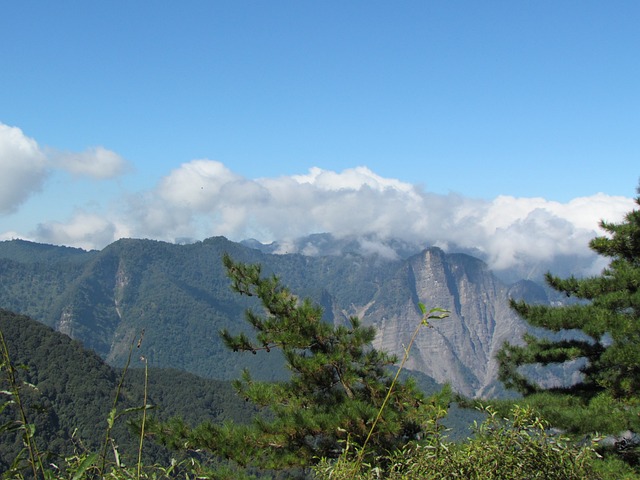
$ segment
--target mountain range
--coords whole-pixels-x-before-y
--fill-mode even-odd
[[[286,377],[282,359],[276,351],[255,355],[230,352],[223,345],[218,333],[222,329],[250,332],[243,311],[259,305],[232,292],[220,258],[227,252],[234,260],[261,264],[264,274],[276,274],[297,296],[310,298],[323,307],[326,322],[345,323],[352,314],[378,329],[374,346],[401,356],[421,318],[419,304],[447,309],[451,315],[419,333],[407,365],[409,369],[427,375],[439,383],[447,382],[458,392],[471,397],[489,397],[503,394],[494,357],[504,340],[519,341],[526,327],[508,306],[510,296],[545,303],[548,295],[542,287],[528,280],[505,284],[480,260],[466,253],[447,253],[433,246],[416,253],[400,243],[365,253],[325,234],[307,239],[307,254],[286,254],[280,245],[263,245],[253,241],[237,243],[220,236],[185,245],[138,239],[121,239],[97,252],[16,240],[0,242],[0,307],[31,317],[79,341],[114,366],[123,366],[132,343],[143,337],[140,350],[151,366],[184,370],[207,378],[225,380],[237,378],[243,368],[249,368],[255,377],[268,380]]]

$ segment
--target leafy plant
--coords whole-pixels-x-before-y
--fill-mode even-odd
[[[472,479],[479,480],[539,479],[552,480],[578,480],[602,478],[593,466],[600,461],[591,446],[577,447],[567,438],[551,434],[548,425],[529,407],[514,406],[507,418],[502,418],[490,407],[486,408],[487,420],[476,427],[475,436],[464,442],[457,443],[445,441],[441,436],[426,437],[423,442],[411,442],[385,460],[390,467],[383,474],[378,464],[373,464],[354,475],[353,462],[345,455],[336,462],[324,461],[314,469],[319,479],[345,480],[349,479],[368,480],[383,478],[390,480],[409,480],[418,478],[426,480]]]

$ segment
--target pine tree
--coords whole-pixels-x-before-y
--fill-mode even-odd
[[[512,301],[512,307],[531,325],[553,332],[580,331],[583,335],[566,336],[559,340],[549,335],[524,335],[525,346],[505,344],[498,356],[500,363],[500,378],[508,388],[513,388],[525,395],[526,400],[537,405],[551,422],[571,432],[581,433],[594,432],[617,434],[623,430],[640,431],[640,210],[631,210],[621,223],[600,222],[607,234],[593,239],[589,244],[592,250],[611,260],[600,275],[586,278],[569,277],[564,280],[547,273],[546,281],[554,289],[577,301],[561,306],[535,305]],[[573,385],[544,389],[522,372],[521,366],[562,364],[582,358],[581,379]],[[635,201],[640,206],[640,195]]]
[[[253,465],[265,468],[306,467],[324,458],[337,458],[348,443],[353,448],[363,444],[392,384],[387,367],[395,363],[397,358],[370,347],[375,335],[374,327],[364,327],[356,317],[350,318],[350,324],[335,326],[322,320],[322,309],[308,300],[300,300],[279,282],[276,276],[262,277],[260,266],[236,263],[226,254],[223,260],[235,291],[243,295],[257,297],[264,308],[263,315],[248,309],[245,317],[255,331],[255,339],[243,333],[235,335],[223,330],[221,335],[227,346],[234,351],[266,355],[277,349],[281,350],[291,374],[289,381],[273,383],[254,381],[248,371],[234,384],[240,397],[264,409],[265,414],[256,418],[250,426],[228,424],[221,427],[210,423],[201,425],[189,434],[189,447],[206,449],[245,465]],[[428,421],[427,411],[433,411],[433,404],[426,400],[411,381],[395,384],[393,392],[367,444],[367,451],[380,455],[391,451],[417,436]]]

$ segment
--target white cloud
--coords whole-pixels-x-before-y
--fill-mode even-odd
[[[335,172],[313,168],[306,175],[252,180],[238,176],[218,161],[198,160],[182,165],[160,181],[156,189],[137,198],[125,221],[138,236],[172,240],[177,237],[202,238],[213,235],[224,235],[234,240],[253,238],[263,241],[287,241],[312,233],[329,232],[338,237],[370,235],[381,239],[394,238],[421,244],[453,245],[482,253],[494,268],[507,268],[539,262],[547,264],[559,256],[570,255],[593,259],[587,244],[598,232],[598,222],[603,218],[618,221],[634,206],[632,199],[601,194],[573,200],[565,204],[534,198],[499,197],[492,201],[475,200],[458,195],[436,195],[395,179],[383,179],[364,167]],[[367,243],[362,249],[392,255],[384,246]]]
[[[102,147],[93,147],[79,153],[71,152],[61,153],[49,148],[41,148],[35,140],[25,135],[21,129],[0,123],[0,214],[11,214],[17,212],[22,204],[35,194],[42,191],[48,178],[57,171],[65,171],[75,176],[83,176],[101,180],[113,178],[125,172],[131,168],[128,162],[114,152]]]
[[[78,212],[67,223],[51,222],[41,225],[35,236],[44,241],[91,248],[100,248],[122,236],[175,241],[178,237],[199,239],[221,234],[233,240],[252,238],[265,242],[278,240],[286,251],[293,251],[294,239],[313,233],[328,232],[339,238],[352,236],[369,238],[361,244],[362,250],[392,258],[394,252],[374,239],[397,239],[423,246],[434,245],[479,253],[495,268],[547,269],[562,257],[579,258],[583,269],[594,268],[595,257],[588,247],[588,241],[599,233],[598,224],[601,219],[618,221],[635,206],[631,198],[609,196],[601,193],[563,203],[537,198],[498,197],[492,201],[472,199],[455,194],[437,195],[405,182],[381,177],[363,167],[336,172],[313,168],[307,174],[274,178],[248,179],[236,174],[220,162],[202,159],[183,164],[160,180],[155,188],[123,198],[119,206],[103,216]],[[306,254],[314,250],[307,246]]]
[[[540,198],[518,198],[501,196],[492,201],[478,222],[483,231],[481,237],[485,240],[478,247],[487,254],[489,263],[495,268],[508,268],[518,264],[537,262],[549,262],[559,255],[568,256],[591,257],[591,252],[588,246],[589,240],[598,234],[604,233],[598,228],[601,219],[620,221],[626,213],[634,207],[633,200],[623,197],[613,197],[599,193],[593,196],[574,199],[565,204],[550,201]]]
[[[240,178],[235,175],[220,162],[201,160],[194,160],[173,171],[160,182],[157,192],[162,199],[174,205],[181,205],[186,208],[198,211],[208,206],[219,195],[222,188]]]
[[[385,259],[394,260],[398,259],[398,255],[395,250],[391,247],[372,240],[365,238],[359,240],[360,247],[365,255],[376,254]]]
[[[103,216],[98,214],[81,211],[77,211],[69,221],[65,223],[57,222],[50,222],[39,224],[36,233],[36,238],[40,241],[46,243],[79,247],[88,250],[103,246],[112,242],[117,238],[126,237],[126,228],[120,228],[114,223]]]
[[[13,127],[0,123],[0,214],[7,214],[15,212],[21,204],[27,200],[32,194],[41,190],[44,182],[48,175],[47,160],[36,141],[26,136],[19,128]]]
[[[38,240],[34,238],[28,237],[16,231],[8,231],[0,233],[0,241],[8,241],[16,239],[18,239],[30,241],[38,241]]]
[[[383,191],[389,189],[400,191],[409,192],[413,191],[413,186],[395,179],[390,179],[382,177],[372,172],[368,167],[360,166],[355,168],[347,169],[340,173],[324,170],[317,167],[312,167],[306,175],[296,175],[292,176],[293,180],[301,184],[309,184],[314,186],[321,190],[335,191],[342,190],[356,190],[365,186],[377,191]]]
[[[128,162],[116,153],[101,146],[89,148],[82,152],[77,153],[73,152],[59,153],[55,156],[55,162],[58,167],[76,176],[85,176],[96,179],[108,179],[116,177],[124,173],[131,168]]]

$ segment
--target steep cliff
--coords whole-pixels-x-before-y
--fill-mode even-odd
[[[408,368],[423,372],[441,383],[449,382],[456,391],[471,396],[490,396],[496,393],[497,364],[494,357],[504,340],[514,341],[520,338],[525,328],[523,323],[508,307],[508,287],[500,283],[483,262],[467,255],[447,255],[441,250],[432,247],[411,258],[400,267],[390,281],[392,285],[382,289],[373,306],[369,308],[365,317],[366,321],[375,324],[379,330],[375,346],[402,355],[413,332],[421,320],[418,301],[429,307],[439,307],[449,310],[450,316],[445,319],[432,322],[432,328],[424,329],[417,338],[407,364]],[[388,296],[391,291],[396,291],[394,308],[389,308]]]

